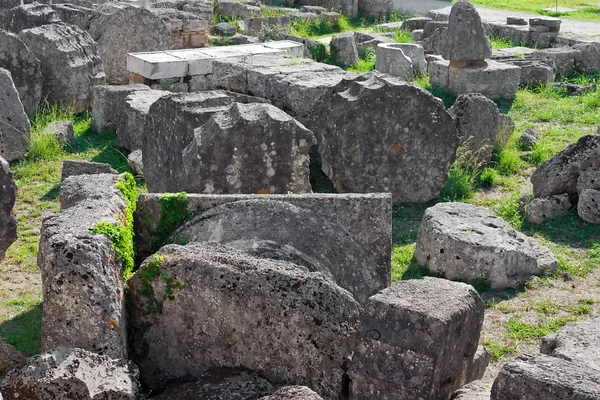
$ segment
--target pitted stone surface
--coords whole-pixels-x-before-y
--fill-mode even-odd
[[[563,194],[561,195],[554,195],[547,198],[539,198],[531,200],[531,201],[523,206],[523,210],[527,221],[533,224],[539,224],[551,219],[567,214],[572,205],[568,194]]]
[[[98,132],[102,132],[106,130],[116,130],[123,118],[127,118],[127,113],[125,110],[125,101],[128,96],[139,91],[147,91],[151,90],[148,86],[140,84],[135,84],[131,85],[98,85],[93,88],[92,119],[92,127]]]
[[[7,69],[0,68],[0,156],[9,162],[18,159],[24,155],[27,149],[31,135],[30,130],[30,123],[19,97],[19,94],[13,82],[11,73]]]
[[[91,162],[79,160],[64,160],[61,175],[61,182],[70,176],[79,175],[111,174],[117,174],[117,171],[112,168],[109,164],[103,163]]]
[[[434,272],[448,279],[466,281],[483,280],[496,289],[515,287],[532,277],[553,270],[559,263],[550,250],[540,245],[534,240],[515,230],[499,218],[495,217],[472,205],[461,203],[440,203],[426,210],[419,231],[415,253],[415,257],[419,265],[426,265]]]
[[[43,77],[41,71],[41,62],[33,55],[29,49],[16,35],[0,30],[0,68],[4,68],[10,71],[21,101],[27,115],[32,116],[42,97]]]
[[[14,206],[17,194],[17,186],[15,183],[7,161],[0,156],[0,261],[4,258],[7,249],[17,238],[17,220],[12,210]]]
[[[35,2],[34,3],[21,5],[11,9],[7,13],[5,18],[7,30],[11,32],[18,33],[24,30],[42,26],[42,25],[57,23],[61,22],[55,11],[48,5]]]
[[[331,46],[331,51],[334,56],[335,61],[345,66],[350,66],[355,64],[359,61],[357,50],[356,43],[354,39],[354,34],[351,32],[336,35],[332,38],[330,46]]]
[[[170,245],[160,248],[157,258],[149,258],[129,281],[130,297],[133,307],[129,322],[130,331],[134,338],[133,356],[140,369],[142,382],[152,389],[159,388],[170,382],[183,378],[194,379],[214,367],[246,368],[257,372],[273,383],[300,384],[305,382],[309,373],[315,391],[326,398],[336,398],[342,389],[345,361],[352,351],[359,317],[360,307],[350,294],[325,276],[288,262],[256,258],[223,245],[212,243],[192,243],[185,246]]]
[[[600,224],[600,190],[588,189],[584,189],[580,194],[577,208],[579,217],[583,219],[584,221],[595,224]]]
[[[118,123],[116,129],[117,136],[116,145],[127,150],[141,149],[144,144],[144,137],[147,129],[146,124],[150,108],[158,99],[169,95],[169,92],[160,90],[144,90],[140,91],[136,91],[128,95],[124,100],[121,111],[121,118],[117,119]]]
[[[323,400],[323,398],[309,388],[305,386],[287,386],[278,390],[270,396],[265,397],[259,400]]]
[[[492,50],[491,45],[485,34],[479,14],[473,5],[466,0],[460,0],[453,5],[448,22],[448,36],[447,47],[443,53],[444,58],[448,60],[464,61],[489,59],[492,54]]]
[[[339,192],[392,192],[394,202],[425,202],[437,197],[447,181],[449,168],[455,158],[458,138],[453,119],[441,103],[428,92],[394,78],[374,72],[354,78],[345,79],[331,89],[315,104],[313,112],[305,121],[306,126],[313,131],[319,142],[319,151],[324,171],[332,181]]]
[[[590,368],[600,371],[600,359],[597,354],[600,354],[600,316],[589,320],[570,323],[557,332],[543,338],[541,343],[540,352],[550,356],[562,358],[566,360],[580,363]]]

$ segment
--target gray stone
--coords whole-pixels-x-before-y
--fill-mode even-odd
[[[358,61],[358,55],[353,33],[344,33],[333,36],[330,45],[333,58],[336,62],[344,66],[350,66],[356,64]]]
[[[580,193],[585,189],[589,189],[600,190],[600,164],[595,166],[588,166],[581,170],[578,178],[577,185],[577,192]]]
[[[43,90],[42,94],[50,104],[68,104],[72,106],[74,112],[82,112],[91,106],[93,86],[105,83],[105,75],[97,45],[88,33],[76,27],[59,23],[21,31],[18,36],[41,62],[44,79]]]
[[[182,6],[182,11],[188,12],[193,14],[207,21],[212,21],[214,17],[214,10],[212,1],[208,0],[192,0],[185,2]]]
[[[567,193],[572,196],[577,196],[577,182],[581,171],[587,168],[600,166],[600,135],[587,135],[580,138],[578,142],[569,146],[564,150],[558,153],[553,157],[540,165],[534,172],[531,177],[534,197],[548,197],[557,194]]]
[[[520,81],[521,69],[517,66],[501,63],[491,60],[487,60],[483,65],[474,65],[461,68],[450,66],[449,71],[449,90],[457,95],[471,93],[480,93],[493,100],[500,99],[510,99],[515,97]]]
[[[235,26],[232,25],[226,22],[222,22],[217,24],[212,27],[217,35],[231,36],[235,35],[237,31]]]
[[[540,353],[570,361],[574,361],[593,369],[600,371],[600,360],[597,356],[600,352],[600,316],[589,320],[570,323],[563,327],[557,332],[542,338]]]
[[[539,224],[551,219],[561,216],[566,215],[571,207],[571,203],[568,194],[564,194],[560,195],[554,195],[547,198],[542,198],[534,199],[523,206],[523,211],[528,222],[535,224]]]
[[[595,83],[585,84],[575,84],[568,82],[554,82],[549,85],[554,88],[558,89],[568,96],[579,96],[583,95],[587,93],[596,91],[597,87]]]
[[[519,25],[519,26],[523,25],[528,25],[528,23],[525,19],[521,17],[509,16],[507,19],[506,24],[509,25]]]
[[[575,68],[578,72],[590,74],[594,74],[600,72],[600,43],[596,42],[585,44],[573,46],[577,51],[575,55]]]
[[[554,72],[558,75],[567,75],[575,70],[575,61],[578,51],[572,48],[564,47],[558,47],[556,48],[551,48],[536,50],[533,54],[533,58],[544,60],[554,66]]]
[[[479,14],[473,5],[465,0],[460,0],[452,6],[448,22],[448,40],[446,49],[442,54],[445,59],[453,61],[464,61],[489,59],[492,54],[492,50],[491,45],[484,31]]]
[[[431,18],[423,17],[418,17],[416,18],[410,18],[402,22],[400,29],[403,30],[413,31],[416,30],[420,30],[424,29],[426,24],[432,20]]]
[[[530,27],[541,26],[547,27],[553,31],[559,31],[561,24],[561,20],[557,18],[549,17],[536,17],[532,18],[529,18],[529,23]]]
[[[370,260],[371,256],[356,240],[349,236],[343,227],[322,215],[311,210],[289,203],[275,200],[255,199],[257,200],[240,201],[216,207],[200,215],[175,232],[171,237],[181,240],[196,242],[210,241],[226,244],[257,257],[288,261],[306,267],[309,271],[322,273],[334,280],[337,284],[351,292],[359,302],[364,302],[372,295],[387,286],[388,278],[387,274],[380,277],[377,264]],[[269,225],[261,225],[261,221],[270,221]]]
[[[212,243],[192,243],[185,246],[171,245],[162,247],[154,257],[147,260],[128,282],[132,307],[128,322],[130,331],[134,336],[132,353],[141,370],[141,381],[151,389],[159,388],[172,381],[197,378],[213,367],[241,367],[256,371],[271,382],[285,384],[296,384],[310,380],[315,391],[324,397],[335,398],[341,393],[345,362],[352,352],[361,307],[348,292],[320,273],[314,273],[288,262],[256,258],[223,245]],[[154,293],[148,298],[147,292]]]
[[[109,164],[103,163],[91,162],[80,160],[63,160],[63,166],[61,176],[61,183],[67,178],[71,176],[83,175],[100,174],[117,174],[118,172],[112,168]]]
[[[464,385],[472,375],[470,369],[477,350],[479,337],[483,322],[484,304],[472,286],[436,278],[425,278],[421,280],[401,281],[370,298],[364,307],[359,334],[359,341],[349,369],[351,381],[351,399],[447,399],[457,389]]]
[[[519,145],[520,149],[527,151],[531,150],[536,144],[540,138],[540,134],[529,128],[527,128],[521,135],[519,138]]]
[[[441,59],[437,59],[428,62],[428,69],[429,79],[431,84],[433,88],[437,88],[446,89],[449,87],[449,74],[450,62],[446,60]]]
[[[9,162],[18,159],[24,155],[28,147],[31,135],[29,121],[22,104],[19,98],[19,94],[13,82],[11,72],[0,67],[0,156]]]
[[[475,381],[466,385],[458,390],[452,395],[451,400],[490,400],[491,392],[491,387],[484,385],[479,381]]]
[[[209,38],[208,34],[209,28],[208,22],[199,15],[193,12],[188,12],[177,9],[165,8],[153,8],[150,11],[161,19],[165,24],[171,33],[171,40],[169,46],[170,49],[196,48],[205,46],[208,42]]]
[[[14,206],[17,194],[17,186],[14,180],[7,161],[0,156],[0,261],[4,258],[7,249],[17,238],[17,220],[12,210]]]
[[[139,388],[137,368],[131,362],[121,359],[115,360],[108,357],[80,349],[69,350],[63,349],[47,354],[37,355],[29,359],[25,366],[11,371],[0,385],[0,389],[5,399],[10,400],[17,399],[40,400],[70,400],[74,399],[89,400],[100,399],[123,400],[133,400],[137,398]]]
[[[62,182],[60,191],[61,209],[59,214],[45,218],[42,224],[38,260],[38,267],[42,274],[44,305],[43,309],[41,347],[43,351],[51,351],[58,348],[80,348],[115,358],[127,357],[127,334],[125,330],[125,312],[123,290],[124,284],[121,274],[123,266],[107,235],[95,234],[93,230],[99,222],[120,225],[122,216],[126,211],[127,203],[123,195],[116,186],[120,176],[111,174],[71,176]]]
[[[121,148],[132,151],[133,150],[143,148],[144,138],[147,131],[146,123],[151,105],[159,99],[169,95],[169,92],[158,90],[138,90],[131,93],[125,97],[123,103],[116,103],[115,105],[121,104],[123,106],[118,110],[111,109],[118,112],[116,120],[118,122],[116,128],[116,145]]]
[[[182,190],[187,192],[215,194],[256,193],[299,193],[312,192],[309,178],[309,150],[317,144],[314,134],[284,112],[269,104],[246,104],[234,103],[227,110],[214,114],[207,123],[194,131],[194,140],[182,151],[183,171],[186,180]]]
[[[43,25],[61,22],[54,10],[48,5],[35,2],[30,4],[20,5],[8,11],[5,19],[6,23],[6,27],[9,32],[19,33],[23,30],[39,27]]]
[[[261,8],[257,6],[233,0],[218,0],[216,3],[216,10],[219,14],[227,17],[231,19],[235,18],[243,20],[248,18],[259,17],[261,13]]]
[[[491,288],[498,289],[517,287],[533,276],[551,271],[559,264],[551,251],[539,244],[534,240],[515,230],[502,220],[487,213],[472,205],[460,203],[440,203],[426,210],[419,231],[415,253],[415,257],[419,265],[427,265],[431,271],[441,275],[447,279],[471,282],[481,280],[487,283]]]
[[[156,51],[170,49],[172,45],[171,32],[161,18],[145,8],[121,3],[117,3],[108,7],[104,7],[101,12],[96,12],[89,24],[89,31],[92,38],[97,42],[106,75],[106,81],[110,84],[127,84],[129,80],[126,55],[133,52]]]
[[[42,96],[43,77],[41,71],[41,66],[40,62],[31,52],[28,48],[18,37],[13,34],[0,30],[0,68],[4,68],[10,71],[21,101],[27,115],[32,116],[41,100]]]
[[[499,130],[500,116],[498,106],[493,101],[482,95],[477,93],[460,95],[454,104],[448,111],[455,121],[460,141],[460,145],[466,152],[466,157],[477,165],[482,165],[491,161],[492,153],[497,140]]]
[[[519,399],[538,400],[562,400],[566,399],[581,400],[594,400],[600,398],[600,372],[583,365],[558,358],[539,354],[540,355],[522,355],[515,360],[504,365],[493,385],[491,393],[491,400],[515,400]]]
[[[87,7],[78,6],[73,4],[52,4],[51,7],[56,13],[59,19],[63,22],[70,25],[74,25],[86,31],[88,24],[89,20],[92,16],[94,12],[93,6]]]
[[[317,14],[321,14],[327,12],[327,9],[323,7],[319,6],[316,6],[304,5],[300,7],[300,12],[312,12]]]
[[[125,101],[127,96],[138,91],[149,91],[150,89],[147,85],[135,84],[133,85],[98,85],[93,88],[92,119],[92,126],[95,131],[100,133],[107,130],[116,130],[123,119],[127,117]]]
[[[43,130],[43,134],[47,134],[56,136],[62,143],[68,143],[75,138],[73,122],[71,121],[53,121],[47,125],[47,127]]]
[[[199,380],[194,382],[177,384],[173,385],[157,396],[152,397],[153,400],[254,400],[273,393],[275,389],[269,382],[254,373],[244,372],[239,372],[237,369],[227,370],[218,369],[212,373],[208,373]]]
[[[441,29],[444,30],[448,28],[448,21],[427,21],[423,29],[423,33],[422,38],[425,39],[429,38],[437,29]]]
[[[134,171],[137,176],[139,176],[143,177],[143,155],[142,150],[138,149],[133,151],[128,155],[128,164],[133,171]]]
[[[520,83],[522,85],[526,85],[537,86],[546,84],[554,81],[555,77],[555,73],[552,67],[544,62],[534,61],[527,61],[515,60],[510,63],[521,68]]]
[[[309,388],[305,386],[285,386],[272,394],[259,400],[323,400],[323,398]]]
[[[594,224],[600,224],[600,190],[588,189],[584,189],[580,194],[577,208],[579,217],[585,221]]]
[[[283,34],[287,31],[291,21],[291,17],[287,16],[280,16],[256,18],[249,18],[238,22],[241,29],[248,35],[260,37],[265,37],[265,32],[267,36]]]
[[[426,62],[423,46],[419,44],[409,43],[398,43],[399,47],[410,60],[411,60],[414,72],[418,74],[425,75],[427,74],[427,60]]]
[[[422,29],[419,29],[411,31],[411,38],[416,42],[420,42],[422,39],[423,30]]]
[[[443,27],[435,30],[430,36],[426,37],[422,36],[422,45],[427,53],[434,54],[442,54],[447,47],[448,43],[448,27]]]
[[[414,79],[413,64],[410,58],[406,56],[399,43],[381,43],[377,45],[376,62],[376,70],[407,81],[411,81]]]
[[[515,129],[515,124],[510,116],[505,114],[500,114],[498,134],[497,135],[497,140],[495,146],[498,148],[504,148],[509,139],[512,135]]]
[[[448,170],[455,158],[458,141],[454,122],[441,103],[429,93],[415,86],[375,72],[344,80],[327,92],[315,106],[312,114],[304,122],[315,134],[318,141],[323,170],[332,181],[339,192],[391,192],[395,202],[425,202],[437,197],[448,178]],[[427,146],[427,153],[421,150]]]
[[[390,265],[392,222],[392,200],[390,194],[372,194],[316,194],[274,195],[216,195],[188,194],[185,199],[190,215],[204,214],[215,207],[242,200],[275,200],[293,204],[302,209],[306,209],[338,226],[342,227],[352,240],[360,245],[372,257],[371,264],[376,271],[383,288],[389,286],[391,281]],[[164,232],[161,222],[163,207],[160,194],[142,194],[139,198],[134,220],[135,230],[136,256],[141,257],[140,262],[155,251],[163,243],[165,234],[170,235],[172,231]]]
[[[0,374],[6,374],[11,370],[15,368],[19,367],[25,363],[25,358],[17,349],[10,345],[0,338]]]

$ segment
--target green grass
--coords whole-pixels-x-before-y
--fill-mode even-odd
[[[374,51],[368,51],[365,58],[360,58],[358,63],[346,69],[350,72],[364,73],[369,72],[374,70],[376,65],[376,56]]]
[[[556,2],[551,0],[530,0],[526,1],[518,0],[471,0],[473,4],[489,8],[503,9],[533,13],[543,14],[551,16],[557,16],[561,18],[566,18],[590,21],[600,22],[600,7],[595,5],[596,1],[572,0],[562,0],[558,1],[558,6],[573,8],[579,8],[575,12],[565,13],[545,12],[541,10],[546,8],[555,7]]]
[[[509,39],[502,38],[493,36],[488,36],[488,40],[489,39],[493,49],[495,50],[498,49],[510,48],[515,47],[520,45],[518,44]]]
[[[494,362],[502,359],[502,358],[516,354],[517,348],[516,344],[507,344],[493,340],[488,338],[484,338],[481,343],[484,346],[490,351],[491,358]]]
[[[554,333],[568,323],[572,322],[579,320],[574,317],[558,317],[549,319],[543,322],[533,323],[529,323],[521,320],[519,317],[515,316],[506,321],[505,325],[509,338],[517,340],[522,340],[526,342],[535,343],[545,336]]]

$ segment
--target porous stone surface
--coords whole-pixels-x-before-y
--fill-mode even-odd
[[[51,351],[58,348],[79,348],[116,358],[122,358],[127,356],[123,287],[124,283],[121,276],[122,264],[107,235],[92,233],[99,222],[119,224],[127,205],[125,198],[116,185],[120,176],[111,174],[70,176],[62,182],[60,192],[61,210],[58,214],[45,218],[42,223],[38,261],[38,266],[42,275],[44,303],[42,321],[41,345],[42,351]]]
[[[585,221],[591,223],[596,224],[600,224],[600,190],[588,189],[584,189],[580,194],[577,208],[579,217]]]
[[[540,165],[534,172],[531,177],[534,197],[548,197],[557,194],[567,193],[572,196],[577,196],[577,181],[582,170],[595,166],[600,168],[600,135],[586,135],[579,139],[578,142],[569,146],[564,150],[558,153],[553,157]]]
[[[137,176],[143,176],[143,169],[144,171],[143,162],[143,155],[142,150],[138,149],[130,153],[127,158],[128,158],[128,164],[133,171],[134,171]]]
[[[600,371],[600,360],[597,355],[600,354],[600,317],[596,317],[588,320],[569,323],[557,332],[542,338],[540,353],[555,357],[563,358],[565,360],[577,362],[590,368]]]
[[[126,53],[166,50],[171,48],[172,43],[170,30],[161,18],[146,8],[123,3],[118,3],[102,8],[102,12],[96,12],[89,24],[89,32],[92,38],[97,42],[100,56],[103,63],[107,84],[127,84],[129,80],[129,73],[127,69]]]
[[[355,64],[359,61],[358,56],[356,45],[354,38],[354,34],[352,32],[335,35],[332,39],[330,45],[332,54],[336,62],[342,65],[346,66],[350,66]]]
[[[291,384],[305,383],[309,373],[313,387],[321,396],[336,398],[342,390],[345,361],[353,348],[360,307],[350,294],[325,276],[288,262],[257,258],[223,245],[214,243],[191,243],[185,246],[167,245],[158,250],[158,259],[149,257],[129,281],[132,310],[128,324],[134,339],[133,356],[140,369],[142,382],[152,389],[159,388],[172,381],[199,377],[213,367],[245,368],[258,372],[272,383]]]
[[[219,0],[216,4],[216,10],[219,14],[227,17],[231,19],[233,18],[244,19],[260,16],[261,12],[261,8],[259,6],[233,0]]]
[[[460,68],[452,66],[449,69],[449,90],[458,95],[472,93],[480,93],[493,100],[500,99],[509,99],[514,97],[519,87],[521,74],[521,70],[518,66],[498,62],[491,60],[486,60],[484,64],[480,65],[472,65]]]
[[[98,132],[102,132],[106,130],[116,130],[121,123],[122,119],[127,117],[126,107],[125,103],[127,96],[138,91],[148,91],[151,89],[147,86],[142,84],[134,84],[130,85],[98,85],[93,88],[92,117],[92,127]]]
[[[216,369],[202,376],[198,381],[173,385],[157,396],[152,397],[153,400],[252,400],[267,396],[275,391],[275,388],[265,379],[254,373],[244,372],[234,369]]]
[[[43,131],[44,134],[48,134],[56,136],[62,143],[68,143],[75,138],[73,122],[71,121],[54,121],[49,123]]]
[[[492,50],[491,45],[484,31],[479,14],[473,5],[468,0],[460,0],[453,5],[449,16],[448,25],[448,37],[447,46],[442,54],[445,59],[455,61],[464,61],[489,59],[492,54]]]
[[[445,89],[449,87],[449,61],[441,59],[441,57],[437,58],[430,58],[430,61],[428,61],[428,69],[429,79],[432,87]]]
[[[421,38],[424,49],[427,53],[432,54],[440,54],[444,52],[447,47],[448,43],[448,27],[443,26],[434,30],[428,37],[424,37],[424,33]]]
[[[533,129],[527,128],[521,135],[519,138],[519,147],[523,150],[527,151],[532,149],[538,141],[540,137],[539,133],[535,132]]]
[[[169,92],[160,90],[136,90],[125,97],[120,110],[121,115],[117,115],[116,135],[117,133],[116,145],[121,148],[128,150],[142,149],[144,143],[144,137],[147,131],[146,124],[150,108],[157,100],[170,94]]]
[[[364,302],[372,295],[387,286],[387,277],[379,276],[375,266],[371,267],[370,254],[348,234],[346,229],[333,221],[309,209],[283,201],[260,199],[235,202],[216,207],[199,215],[173,234],[174,238],[203,242],[207,241],[223,243],[257,257],[288,261],[305,267],[312,272],[321,272],[352,293],[359,302]],[[267,220],[272,222],[267,226],[260,223]]]
[[[374,72],[344,80],[329,90],[314,107],[314,111],[306,120],[305,125],[314,132],[318,140],[323,169],[339,192],[392,192],[394,202],[425,202],[437,197],[448,178],[448,170],[455,158],[458,139],[453,119],[444,108],[443,104],[426,91],[397,79]],[[423,148],[429,149],[425,155]]]
[[[457,389],[469,381],[480,377],[473,377],[470,371],[478,346],[479,337],[483,322],[484,305],[477,293],[470,285],[430,277],[419,280],[401,281],[371,297],[364,307],[359,334],[359,341],[349,369],[351,399],[381,398],[386,399],[447,399]]]
[[[410,60],[411,60],[414,72],[424,75],[427,74],[427,61],[426,61],[423,47],[421,44],[411,43],[398,43],[399,47]]]
[[[298,193],[311,192],[309,172],[309,150],[317,143],[313,133],[287,114],[274,106],[267,104],[246,104],[234,103],[225,111],[214,114],[207,123],[194,131],[194,140],[181,152],[186,180],[183,190],[187,192],[228,194],[237,193]]]
[[[41,62],[42,72],[44,79],[42,96],[46,98],[48,102],[68,104],[72,106],[74,112],[82,112],[91,106],[93,86],[105,83],[105,75],[97,45],[88,33],[75,26],[68,25],[61,23],[56,23],[25,30],[20,32],[18,36]]]
[[[498,140],[500,117],[498,106],[492,100],[478,93],[460,95],[454,104],[448,111],[455,121],[460,141],[460,146],[468,150],[470,159],[480,165],[490,161],[494,147]]]
[[[476,381],[468,384],[458,390],[452,395],[451,400],[490,400],[491,391],[491,387],[486,386],[480,381]]]
[[[544,85],[554,81],[555,77],[555,73],[552,67],[546,63],[537,61],[519,60],[515,60],[510,63],[521,68],[520,85],[529,85],[533,86],[538,85]]]
[[[519,357],[514,361],[505,364],[494,382],[491,393],[491,400],[515,400],[519,399],[538,400],[561,400],[568,399],[587,400],[598,399],[600,395],[600,371],[588,367],[574,362],[570,362],[560,358],[539,354],[537,355],[524,355]]]
[[[222,22],[217,24],[213,27],[214,32],[219,35],[230,36],[231,36],[235,35],[237,31],[235,26],[226,22]]]
[[[63,164],[61,176],[61,182],[70,176],[79,175],[107,174],[117,174],[117,171],[112,168],[109,164],[103,163],[91,162],[79,160],[64,160]]]
[[[600,70],[600,43],[594,42],[592,43],[584,44],[573,46],[577,51],[575,54],[575,67],[578,72],[592,74],[598,73]]]
[[[444,30],[448,28],[448,21],[427,21],[423,29],[422,39],[426,39],[433,35],[436,30],[440,29]]]
[[[42,97],[43,77],[41,71],[41,63],[32,53],[29,49],[16,35],[0,30],[0,68],[7,69],[11,73],[14,84],[19,94],[20,99],[27,115],[32,116]]]
[[[0,156],[9,162],[22,157],[27,149],[31,135],[30,129],[30,123],[19,97],[19,94],[13,82],[11,73],[7,69],[0,68]]]
[[[90,1],[90,4],[85,6],[68,3],[58,4],[52,4],[51,6],[61,21],[67,24],[77,26],[82,29],[87,29],[89,19],[91,18],[94,12],[93,6]]]
[[[558,75],[567,75],[575,70],[575,59],[578,52],[576,49],[568,47],[558,47],[556,48],[551,48],[535,50],[532,56],[535,59],[539,59],[553,67],[554,72]]]
[[[25,360],[24,356],[15,348],[7,343],[2,339],[0,337],[0,373],[5,374],[11,370],[24,364]]]
[[[521,17],[509,16],[508,15],[506,22],[507,25],[528,25],[528,21]]]
[[[440,203],[426,210],[419,231],[415,253],[415,257],[419,265],[426,265],[434,272],[448,279],[470,282],[481,279],[495,289],[502,289],[516,287],[534,276],[553,270],[559,263],[550,250],[540,245],[534,240],[515,230],[502,220],[472,205],[461,203]]]
[[[36,2],[29,4],[23,4],[9,10],[5,17],[5,25],[8,31],[18,33],[23,30],[38,27],[43,25],[61,22],[57,14],[49,5]]]
[[[305,386],[285,386],[272,394],[259,400],[323,400],[323,398],[309,388]]]
[[[5,399],[10,400],[18,399],[39,400],[70,400],[74,399],[89,400],[101,399],[122,400],[136,400],[139,391],[138,371],[134,364],[121,358],[116,360],[77,348],[72,350],[62,349],[51,353],[38,355],[31,357],[24,366],[11,371],[0,385],[0,389]]]
[[[580,194],[583,190],[588,189],[600,190],[600,165],[595,165],[591,163],[593,165],[586,165],[580,172],[577,183],[577,190]]]
[[[524,205],[523,210],[527,221],[533,224],[539,224],[551,219],[567,214],[572,205],[568,194],[564,194],[560,195],[554,195],[547,198],[536,198]]]
[[[432,19],[427,17],[417,17],[413,18],[410,18],[402,22],[400,29],[404,30],[412,31],[421,29],[420,30],[424,29],[426,24],[431,21],[432,21]]]
[[[0,261],[4,258],[6,250],[17,238],[17,220],[12,210],[14,206],[17,194],[17,186],[13,179],[12,172],[10,171],[8,162],[0,156]]]
[[[410,58],[406,56],[399,44],[395,43],[381,43],[377,45],[376,56],[376,70],[407,81],[412,81],[414,77],[413,64]]]

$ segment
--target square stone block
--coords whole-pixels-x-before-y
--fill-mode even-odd
[[[469,93],[480,93],[491,99],[509,99],[514,97],[518,89],[521,76],[521,70],[519,67],[490,60],[486,60],[486,64],[481,66],[468,66],[463,68],[449,67],[449,87],[450,91],[457,95]]]

